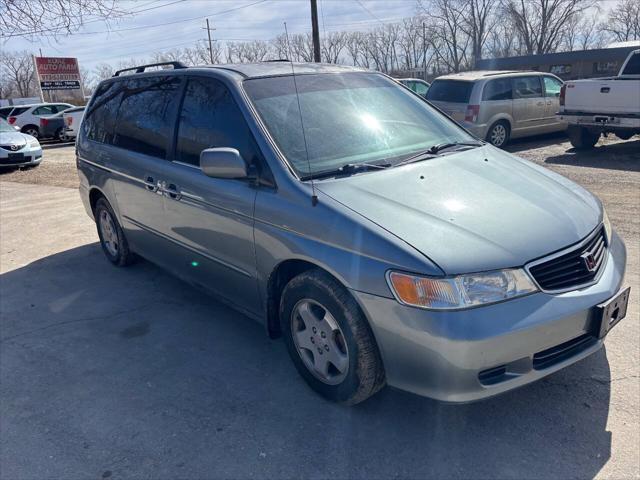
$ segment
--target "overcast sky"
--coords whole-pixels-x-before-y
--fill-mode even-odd
[[[206,40],[205,17],[209,18],[214,29],[213,38],[225,41],[236,41],[257,39],[268,40],[284,31],[283,22],[287,22],[289,33],[302,33],[310,31],[310,0],[139,0],[121,2],[122,8],[132,11],[144,10],[125,19],[111,22],[109,27],[99,21],[87,24],[75,34],[55,40],[36,39],[32,42],[22,39],[10,39],[1,47],[6,50],[30,50],[37,55],[40,47],[44,56],[78,57],[81,67],[91,70],[100,62],[117,63],[118,59],[138,58],[142,59],[154,52],[191,46],[198,40]],[[320,33],[341,30],[365,30],[385,22],[395,21],[413,15],[416,10],[416,0],[318,0]]]

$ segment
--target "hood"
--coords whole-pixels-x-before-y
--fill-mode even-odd
[[[25,146],[30,136],[21,133],[17,131],[11,132],[6,132],[2,131],[4,132],[0,132],[0,145],[5,146],[17,145],[21,148]]]
[[[580,186],[544,168],[523,160],[491,146],[484,147],[443,156],[410,165],[320,182],[315,185],[319,190],[402,239],[434,262],[447,274],[466,273],[521,266],[530,261],[575,243],[589,234],[602,219],[600,201]]]

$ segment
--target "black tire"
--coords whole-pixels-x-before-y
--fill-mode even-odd
[[[37,139],[39,138],[39,129],[37,126],[31,125],[26,125],[21,131],[21,132],[32,136]]]
[[[486,141],[499,148],[503,147],[509,142],[510,136],[510,126],[508,122],[503,120],[500,120],[491,125],[491,126],[487,132]]]
[[[346,289],[330,275],[318,268],[303,273],[292,279],[286,286],[281,297],[280,312],[281,329],[289,353],[298,371],[312,389],[331,401],[352,405],[362,402],[380,390],[385,384],[385,377],[383,365],[375,339],[366,319],[356,302]],[[338,384],[328,384],[316,377],[304,363],[293,338],[294,318],[292,318],[295,306],[308,299],[317,302],[327,310],[336,321],[344,338],[344,343],[348,353],[348,367],[344,379]]]
[[[65,142],[68,140],[65,133],[63,128],[59,128],[55,133],[55,139],[60,142]]]
[[[122,267],[132,264],[135,260],[135,255],[130,251],[127,240],[114,212],[108,201],[104,198],[100,198],[97,202],[94,211],[94,216],[99,237],[102,249],[105,255],[110,262],[116,266]],[[117,239],[117,248],[113,248],[108,245],[101,223],[105,221],[106,216],[110,217],[113,226],[113,230]]]
[[[568,136],[573,147],[577,150],[587,150],[593,148],[600,138],[600,132],[594,132],[584,127],[570,126],[567,131]]]

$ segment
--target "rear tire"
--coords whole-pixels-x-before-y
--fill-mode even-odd
[[[102,249],[105,255],[110,262],[115,265],[121,267],[129,265],[135,261],[135,255],[130,251],[127,240],[114,212],[112,208],[105,198],[99,198],[96,204],[94,215]]]
[[[298,371],[313,390],[331,401],[352,405],[362,402],[380,390],[385,384],[384,370],[378,348],[368,323],[356,302],[347,290],[331,276],[322,270],[314,269],[303,273],[292,279],[286,286],[281,297],[280,312],[281,327],[286,345],[292,360]]]
[[[64,132],[64,128],[60,128],[56,131],[55,136],[56,140],[57,140],[60,142],[64,142],[68,141],[68,138]]]
[[[571,143],[574,148],[578,150],[585,150],[593,148],[600,138],[600,132],[594,132],[584,127],[570,126],[567,131]]]
[[[499,148],[504,147],[508,142],[510,138],[510,127],[507,121],[501,120],[494,123],[489,129],[486,136],[486,140],[493,145]]]
[[[24,133],[32,136],[37,139],[39,138],[39,129],[37,126],[31,125],[27,125],[22,129],[22,133]]]

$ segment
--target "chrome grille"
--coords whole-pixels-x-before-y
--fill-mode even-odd
[[[576,247],[553,257],[548,260],[542,260],[532,263],[527,269],[543,291],[566,291],[593,283],[598,277],[605,263],[606,257],[606,240],[603,227],[601,228]]]

